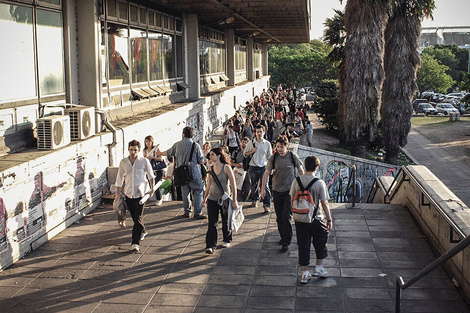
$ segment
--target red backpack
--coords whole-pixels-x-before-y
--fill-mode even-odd
[[[295,222],[307,223],[311,223],[315,217],[318,210],[318,206],[315,206],[315,199],[312,195],[309,190],[314,183],[320,179],[315,178],[304,188],[301,182],[300,177],[296,177],[297,182],[299,186],[300,190],[296,192],[296,193],[291,201],[292,205],[292,211]]]

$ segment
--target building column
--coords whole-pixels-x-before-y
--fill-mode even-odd
[[[235,36],[234,29],[226,29],[225,33],[226,51],[226,56],[227,60],[226,71],[227,76],[229,79],[228,86],[235,86]]]
[[[78,104],[92,106],[99,108],[101,107],[100,91],[101,87],[101,82],[99,66],[99,60],[100,52],[99,48],[100,30],[97,8],[94,0],[87,0],[85,1],[80,1],[80,5],[76,5],[77,15],[77,24],[79,25],[77,34],[78,42],[77,46],[78,52],[78,56],[79,92],[78,96],[79,102]]]
[[[267,76],[268,74],[268,43],[266,42],[265,41],[262,45],[262,74],[263,76]]]
[[[190,87],[189,90],[189,99],[196,100],[200,98],[200,73],[199,50],[198,25],[198,18],[196,14],[187,14],[187,27],[186,31],[187,37],[187,46],[186,50],[187,60],[186,64],[187,82]]]
[[[255,80],[254,73],[253,50],[254,52],[253,45],[253,37],[251,36],[247,38],[247,47],[246,51],[247,55],[247,78],[249,81],[253,81]]]
[[[76,10],[75,0],[64,0],[63,11],[64,25],[67,25],[64,29],[64,39],[65,61],[64,59],[65,67],[65,77],[66,103],[78,103],[79,97],[78,93],[79,89],[78,73],[77,46],[76,38],[77,38]]]

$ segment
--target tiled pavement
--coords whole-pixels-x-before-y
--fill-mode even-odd
[[[141,253],[129,252],[131,229],[119,229],[110,205],[103,205],[76,224],[70,227],[12,267],[0,273],[0,312],[92,312],[96,313],[143,312],[330,312],[394,312],[395,279],[399,274],[407,280],[435,258],[425,239],[414,224],[407,211],[399,206],[364,204],[355,209],[333,204],[334,229],[329,237],[329,256],[324,263],[331,276],[325,279],[313,278],[306,286],[299,283],[301,273],[298,266],[295,239],[287,253],[281,253],[277,244],[278,236],[274,213],[264,215],[261,208],[245,207],[246,220],[230,248],[217,250],[215,255],[204,254],[207,221],[182,218],[182,206],[175,202],[168,202],[160,207],[150,207],[146,210],[145,221],[150,234],[141,243]],[[438,269],[411,288],[403,291],[402,312],[470,312],[450,280],[442,269]]]

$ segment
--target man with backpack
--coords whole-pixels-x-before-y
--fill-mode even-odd
[[[307,268],[310,262],[310,248],[313,238],[313,244],[316,255],[316,264],[314,276],[324,278],[328,277],[328,273],[324,268],[321,261],[328,256],[327,246],[328,234],[332,227],[332,218],[328,202],[329,197],[327,188],[324,181],[315,177],[321,161],[313,155],[306,158],[304,163],[305,165],[306,173],[293,181],[290,191],[290,195],[292,198],[292,208],[296,229],[297,240],[299,256],[299,264],[302,268],[303,273],[301,279],[301,284],[306,284],[311,277],[311,275]]]
[[[261,192],[261,197],[264,198],[265,194],[265,187],[267,183],[269,175],[273,172],[272,185],[272,194],[278,229],[281,238],[279,242],[282,252],[286,252],[291,242],[292,236],[292,214],[291,199],[289,193],[292,182],[295,178],[297,169],[299,175],[304,174],[302,162],[296,154],[288,150],[288,142],[287,138],[283,136],[279,136],[275,141],[276,152],[269,159],[263,176]]]

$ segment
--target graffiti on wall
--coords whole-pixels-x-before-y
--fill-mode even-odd
[[[8,248],[8,244],[20,243],[37,238],[75,214],[101,197],[102,186],[106,183],[104,177],[96,177],[97,164],[93,162],[94,158],[88,159],[81,157],[69,160],[55,167],[46,169],[35,174],[18,183],[5,187],[0,194],[0,253]]]
[[[374,184],[376,178],[382,176],[393,176],[398,171],[397,167],[388,164],[341,155],[323,150],[311,148],[299,145],[297,150],[299,157],[303,160],[310,155],[314,155],[318,157],[321,163],[318,171],[317,176],[324,180],[328,188],[329,196],[331,202],[353,202],[353,198],[357,202],[365,202],[371,189]],[[353,173],[353,166],[356,166],[356,179],[354,182]],[[356,192],[354,195],[354,186]]]

